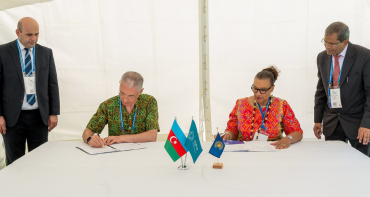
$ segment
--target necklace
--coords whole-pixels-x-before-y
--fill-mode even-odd
[[[270,96],[269,99],[268,106],[267,104],[268,108],[266,108],[266,115],[264,119],[262,121],[261,127],[258,130],[258,133],[256,137],[256,141],[258,141],[259,133],[260,135],[261,128],[265,123],[265,121],[266,121],[269,114],[269,109],[271,109],[271,105],[270,107],[269,103],[271,100],[272,96]],[[257,104],[256,100],[254,100],[253,115],[252,121],[251,126],[252,124],[251,131],[251,136],[253,136],[255,116]],[[261,110],[261,114],[263,114],[262,112]],[[263,118],[263,116],[261,117]]]

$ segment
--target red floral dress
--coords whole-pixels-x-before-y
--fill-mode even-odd
[[[293,111],[289,105],[285,100],[275,97],[274,101],[270,104],[271,108],[265,122],[265,126],[266,130],[261,129],[261,133],[269,136],[269,140],[278,140],[282,138],[282,134],[284,131],[286,135],[293,132],[299,132],[303,134],[303,132],[298,121],[295,116]],[[233,132],[239,141],[251,141],[261,126],[262,122],[262,118],[261,113],[258,107],[256,107],[255,118],[253,129],[253,132],[252,129],[253,107],[248,102],[248,98],[243,98],[236,101],[236,104],[229,116],[229,121],[228,121],[226,130]],[[266,108],[262,108],[263,113]]]

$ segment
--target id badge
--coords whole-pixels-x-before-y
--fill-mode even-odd
[[[268,141],[268,137],[270,136],[264,134],[261,132],[260,131],[259,135],[258,135],[257,131],[254,136],[253,142],[254,141]],[[258,140],[257,137],[257,135],[258,136]]]
[[[24,77],[25,84],[26,94],[36,94],[36,85],[35,78],[34,76],[30,76],[28,77]]]
[[[329,91],[329,104],[330,108],[342,108],[341,99],[340,88],[336,87],[332,88],[330,88]]]

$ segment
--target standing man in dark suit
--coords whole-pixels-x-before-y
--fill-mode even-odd
[[[370,51],[366,48],[349,42],[349,30],[348,26],[341,22],[334,22],[327,27],[325,31],[325,36],[322,41],[325,46],[326,50],[318,54],[317,60],[318,72],[318,82],[315,97],[314,118],[315,124],[313,129],[317,138],[320,139],[323,132],[326,141],[333,140],[339,140],[344,141],[348,139],[352,146],[363,153],[367,155],[370,138]],[[321,123],[323,123],[323,131],[321,129]]]
[[[31,151],[47,141],[48,139],[48,131],[51,131],[57,124],[60,111],[59,93],[56,70],[53,57],[52,50],[37,44],[39,33],[39,27],[37,21],[30,17],[26,17],[19,20],[16,32],[18,39],[9,43],[0,46],[0,132],[4,138],[6,154],[7,164],[10,164],[25,154],[25,144],[27,140],[28,150]]]

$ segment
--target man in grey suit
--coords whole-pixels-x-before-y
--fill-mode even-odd
[[[320,139],[323,132],[326,141],[331,140],[339,140],[344,141],[348,139],[352,146],[366,155],[368,154],[368,144],[370,140],[370,51],[366,48],[349,42],[349,30],[348,26],[341,22],[334,22],[327,27],[325,31],[325,36],[322,41],[325,46],[326,50],[318,54],[317,60],[318,72],[318,82],[315,96],[314,119],[315,122],[313,130],[317,138]],[[323,123],[323,128],[320,124]]]
[[[27,140],[28,150],[31,151],[47,141],[48,139],[48,131],[51,131],[57,124],[58,120],[57,116],[60,112],[59,93],[56,70],[51,49],[36,44],[39,36],[39,27],[37,21],[30,17],[26,17],[19,20],[16,32],[18,39],[9,43],[0,46],[0,133],[2,134],[5,144],[7,164],[10,164],[25,154],[25,145]]]

